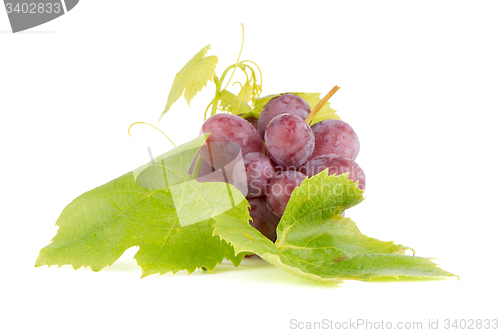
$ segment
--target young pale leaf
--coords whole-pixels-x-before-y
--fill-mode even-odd
[[[353,221],[340,215],[344,210],[357,204],[363,200],[362,193],[353,182],[348,179],[346,174],[338,176],[328,176],[326,171],[303,182],[293,193],[286,210],[277,228],[277,240],[274,244],[245,223],[245,217],[223,214],[215,217],[214,233],[234,246],[236,253],[247,251],[255,253],[279,268],[298,276],[313,280],[336,283],[345,279],[368,280],[375,277],[387,277],[410,276],[421,277],[454,276],[438,267],[429,259],[402,254],[409,248],[389,242],[385,242],[365,236],[358,229]]]
[[[191,272],[200,267],[204,267],[211,271],[226,257],[236,265],[241,261],[243,254],[236,256],[232,247],[218,238],[212,236],[214,220],[210,217],[221,212],[214,208],[210,214],[198,217],[206,220],[186,227],[180,227],[176,205],[166,179],[172,178],[172,174],[178,175],[177,184],[183,181],[188,169],[200,146],[204,143],[206,136],[200,136],[192,141],[160,156],[153,162],[86,193],[77,198],[65,208],[57,221],[58,231],[52,242],[41,250],[35,266],[52,265],[71,265],[76,269],[83,266],[98,271],[114,262],[130,247],[138,246],[139,250],[135,257],[145,276],[156,273],[176,272],[180,270]],[[235,209],[236,212],[248,211],[247,202],[243,200]],[[193,196],[200,199],[200,193],[186,192],[186,200]],[[210,194],[204,193],[203,198],[210,196],[215,197],[213,190]],[[206,184],[205,191],[210,193],[210,184]]]
[[[240,99],[243,101],[248,103],[251,100],[253,91],[252,86],[251,86],[249,81],[247,81],[242,87],[239,93],[238,94],[238,99]]]
[[[311,123],[311,125],[320,121],[328,119],[341,119],[331,107],[328,101],[321,109],[315,117]],[[320,97],[321,93],[311,93],[291,92],[290,94],[296,95],[304,99],[310,106],[311,110],[318,104],[321,99]],[[267,102],[271,99],[280,95],[280,94],[266,96],[256,99],[255,104],[253,111],[256,117],[260,116],[262,109]]]
[[[165,109],[160,116],[160,120],[183,93],[189,106],[189,104],[192,99],[208,82],[213,80],[218,59],[217,56],[209,56],[205,57],[205,55],[210,48],[210,45],[207,45],[194,56],[176,75],[170,91]]]
[[[335,110],[330,107],[330,103],[326,102],[325,104],[316,115],[310,124],[312,125],[318,122],[328,119],[340,119]],[[310,106],[311,110],[318,104],[321,99],[320,97],[321,93],[292,93],[304,99]]]
[[[252,111],[251,107],[242,99],[241,99],[226,89],[222,90],[220,95],[221,105],[223,109],[228,111],[235,115],[248,113]]]

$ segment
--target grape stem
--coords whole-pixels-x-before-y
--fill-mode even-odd
[[[310,114],[309,114],[305,120],[306,123],[309,124],[311,123],[313,119],[321,109],[326,103],[340,88],[341,87],[336,86],[330,90],[320,101],[313,109]]]
[[[242,42],[240,50],[236,63],[239,63],[239,60],[241,56],[244,44],[244,27],[243,23],[241,23],[242,29]],[[224,88],[224,89],[228,89],[227,88],[236,70],[236,67],[235,67],[229,79],[229,80]]]

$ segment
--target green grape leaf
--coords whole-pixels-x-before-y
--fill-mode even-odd
[[[134,257],[145,275],[186,270],[190,273],[203,266],[211,272],[225,257],[237,266],[245,254],[236,255],[233,248],[228,243],[213,236],[213,216],[222,213],[230,215],[248,212],[248,203],[241,195],[240,199],[235,195],[233,208],[228,211],[228,206],[219,204],[221,183],[204,183],[202,189],[187,185],[192,181],[187,174],[192,161],[206,138],[205,134],[158,157],[153,161],[108,183],[81,195],[65,208],[57,221],[58,231],[52,242],[41,250],[35,266],[52,265],[71,265],[76,269],[83,266],[98,271],[113,263],[129,248],[135,246],[140,248]],[[203,200],[210,209],[197,216],[199,223],[181,227],[179,218],[183,216],[182,209],[185,202]],[[186,188],[180,207],[175,193],[170,188],[181,188],[184,183]]]
[[[366,280],[377,277],[393,277],[404,276],[423,277],[452,276],[454,275],[439,268],[428,258],[405,255],[406,247],[368,237],[362,234],[351,219],[341,216],[342,212],[363,200],[363,193],[345,174],[337,176],[328,176],[327,170],[303,182],[299,187],[294,190],[286,210],[277,228],[277,239],[274,244],[248,225],[244,216],[222,214],[215,217],[214,234],[231,243],[237,253],[244,251],[255,253],[272,264],[294,275],[313,280],[336,283],[345,279]]]
[[[210,81],[213,81],[215,70],[218,60],[217,56],[205,56],[211,45],[207,45],[194,56],[176,75],[169,94],[166,106],[160,117],[160,121],[171,107],[179,98],[183,93],[188,104],[189,105],[194,96]]]
[[[248,103],[238,97],[231,92],[225,89],[223,89],[220,94],[221,106],[223,109],[228,111],[235,115],[248,113],[253,111],[252,110]]]
[[[248,103],[251,100],[253,91],[253,87],[251,86],[249,81],[247,80],[245,84],[242,87],[239,93],[238,94],[238,99]]]
[[[311,123],[311,125],[323,120],[330,119],[341,119],[336,113],[336,111],[330,107],[330,103],[328,101],[321,109],[315,117]],[[321,93],[311,93],[293,92],[289,92],[304,99],[310,106],[311,110],[318,104],[321,99],[320,97]],[[259,117],[263,107],[269,100],[282,94],[275,94],[266,96],[256,99],[255,104],[253,111],[255,117]]]

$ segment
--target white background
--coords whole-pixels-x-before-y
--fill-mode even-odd
[[[224,332],[291,332],[290,320],[307,321],[364,319],[376,322],[422,321],[426,328],[429,318],[443,327],[445,319],[499,319],[498,200],[500,82],[499,1],[309,1],[192,2],[152,1],[82,1],[68,15],[23,33],[12,35],[5,10],[0,9],[0,141],[2,154],[0,263],[0,332],[180,332],[204,329]],[[109,181],[148,161],[147,145],[157,154],[171,148],[161,135],[149,127],[138,125],[128,137],[127,128],[133,121],[157,122],[176,72],[205,45],[212,44],[211,54],[219,55],[218,74],[235,61],[241,44],[241,22],[246,30],[243,58],[255,61],[264,72],[263,95],[289,91],[327,92],[336,84],[342,88],[330,101],[341,117],[353,126],[362,142],[358,162],[367,174],[366,200],[348,213],[364,234],[413,247],[417,255],[436,258],[441,268],[459,275],[461,279],[367,283],[350,281],[338,287],[325,286],[296,278],[259,260],[246,260],[238,269],[224,263],[210,275],[204,272],[169,274],[140,279],[140,270],[132,258],[137,249],[130,249],[113,265],[96,274],[88,269],[33,267],[39,250],[56,234],[55,222],[63,208],[80,194]],[[212,83],[188,105],[181,98],[162,121],[162,128],[178,145],[198,135],[204,111],[215,89]]]

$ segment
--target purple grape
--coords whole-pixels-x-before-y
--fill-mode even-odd
[[[311,159],[304,164],[299,170],[308,177],[311,177],[328,168],[329,168],[329,176],[334,174],[338,175],[349,172],[349,176],[348,178],[355,182],[359,180],[358,186],[361,190],[365,190],[365,175],[363,171],[355,161],[344,156],[333,154],[326,154]]]
[[[250,221],[250,224],[265,236],[269,239],[274,242],[276,239],[276,228],[280,220],[280,218],[275,215],[267,208],[266,197],[258,197],[254,198],[249,198],[248,201],[251,206],[249,210],[252,221]]]
[[[246,154],[243,158],[246,172],[246,177],[248,188],[247,198],[257,197],[262,196],[266,194],[266,189],[270,181],[274,178],[275,174],[273,166],[269,157],[261,153],[255,152]]]
[[[281,114],[272,119],[269,123],[265,135],[265,142],[269,155],[276,164],[289,169],[293,168],[297,168],[304,164],[310,157],[314,150],[315,142],[314,135],[310,127],[306,124],[304,120],[297,116],[290,114]]]
[[[293,114],[303,119],[307,117],[311,111],[309,104],[305,100],[300,97],[293,94],[283,94],[273,98],[266,103],[263,108],[257,123],[257,128],[260,135],[263,139],[269,122],[275,117],[279,115],[284,113],[288,113]]]
[[[268,188],[267,199],[267,206],[276,216],[281,217],[285,210],[291,195],[294,189],[299,186],[306,177],[302,173],[294,171],[285,171],[275,176],[275,177],[270,183]]]
[[[338,155],[344,156],[349,158],[355,160],[358,155],[360,148],[359,139],[351,126],[342,120],[333,119],[329,119],[317,123],[311,126],[313,132],[315,137],[315,148],[311,158],[318,156],[332,153]]]
[[[256,152],[265,153],[264,145],[257,131],[249,122],[242,118],[231,114],[221,113],[210,117],[202,126],[200,133],[211,133],[207,139],[206,144],[201,149],[201,156],[209,164],[217,169],[229,163],[237,157],[240,149],[242,156],[251,152]]]

